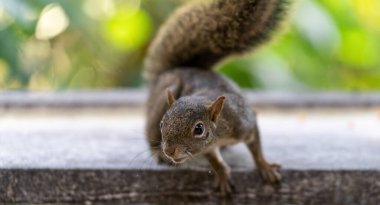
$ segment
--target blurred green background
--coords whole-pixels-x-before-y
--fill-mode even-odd
[[[143,87],[145,83],[141,76],[142,61],[148,45],[160,25],[175,8],[185,0],[174,0],[55,0],[0,0],[0,89],[50,90],[75,89],[94,89],[132,87]],[[238,59],[230,60],[221,65],[217,70],[232,78],[244,88],[283,90],[380,90],[380,0],[298,0],[292,10],[292,15],[284,32],[271,43],[250,54]]]

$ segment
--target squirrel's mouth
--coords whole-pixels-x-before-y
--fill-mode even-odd
[[[174,163],[179,164],[184,163],[187,159],[187,157],[181,157],[179,158],[170,158]]]

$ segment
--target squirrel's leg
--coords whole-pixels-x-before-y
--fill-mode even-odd
[[[162,142],[161,133],[159,127],[160,122],[162,117],[165,105],[165,101],[164,100],[158,101],[158,99],[156,104],[149,104],[148,106],[147,119],[146,130],[147,138],[152,155],[157,159],[158,163],[163,163],[170,164],[169,162],[164,155],[162,151],[161,142]]]
[[[167,164],[172,165],[172,162],[163,154],[161,144],[162,140],[161,133],[159,126],[163,116],[168,108],[167,99],[165,92],[168,87],[178,99],[180,90],[181,86],[181,83],[178,76],[172,73],[166,73],[161,76],[157,81],[159,83],[151,85],[151,90],[148,101],[147,106],[147,117],[146,132],[149,145],[152,153],[157,159],[159,163],[163,163]]]
[[[280,183],[281,177],[281,176],[277,171],[280,167],[280,165],[273,163],[269,163],[265,160],[260,140],[260,136],[259,131],[257,126],[255,126],[253,140],[250,141],[246,143],[246,144],[250,151],[252,155],[257,168],[261,176],[265,183],[276,184]]]
[[[162,151],[161,144],[161,133],[152,133],[152,131],[148,138],[148,140],[150,147],[151,152],[154,158],[155,156],[156,158],[158,163],[161,164],[166,164],[170,165],[172,164],[170,160],[165,157]]]
[[[230,175],[230,167],[226,164],[221,155],[220,152],[219,148],[216,148],[211,151],[205,154],[204,155],[209,162],[212,167],[215,174],[216,174],[218,187],[220,190],[222,196],[225,196],[230,194],[233,192],[234,188],[231,182]]]

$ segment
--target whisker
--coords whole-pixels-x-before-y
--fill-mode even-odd
[[[186,150],[185,149],[185,153],[192,159],[193,159],[193,156],[190,151]]]
[[[163,141],[159,140],[156,140],[148,139],[149,142],[161,143]]]
[[[141,162],[142,163],[142,167],[144,168],[151,167],[152,162],[153,164],[154,158],[154,154],[151,152],[143,158]]]
[[[148,148],[147,150],[143,150],[143,151],[137,153],[132,159],[129,163],[129,166],[133,166],[135,164],[132,164],[136,162],[134,161],[144,154],[150,151]]]
[[[156,145],[158,146],[150,146],[150,148],[159,149],[163,148],[162,147],[161,145]]]

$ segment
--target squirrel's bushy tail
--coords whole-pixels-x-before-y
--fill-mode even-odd
[[[287,0],[215,0],[200,4],[193,3],[185,6],[176,11],[162,27],[150,47],[145,60],[145,77],[152,79],[164,71],[180,67],[192,67],[202,69],[210,69],[217,63],[227,56],[242,53],[260,44],[268,39],[273,31],[278,27],[283,16]]]

